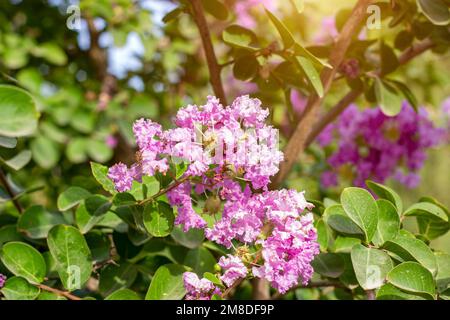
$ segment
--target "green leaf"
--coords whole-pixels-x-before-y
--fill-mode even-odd
[[[70,187],[60,194],[57,200],[57,204],[58,208],[60,211],[64,211],[68,210],[77,205],[82,201],[87,198],[91,195],[90,192],[82,188],[73,186],[75,187]]]
[[[315,272],[319,273],[321,275],[332,278],[338,278],[344,272],[345,266],[344,262],[339,254],[331,253],[321,253],[315,257],[311,264]]]
[[[426,17],[435,24],[444,26],[450,23],[450,15],[448,5],[442,0],[417,0],[417,4]]]
[[[39,114],[36,108],[35,102],[30,94],[23,90],[9,85],[0,85],[0,135],[8,137],[15,137],[28,136],[34,133],[37,127],[37,119],[39,118]]]
[[[197,229],[193,228],[186,232],[183,231],[181,227],[174,227],[172,232],[171,235],[174,240],[179,244],[185,247],[192,249],[194,249],[201,245],[204,239],[204,231],[201,229]]]
[[[17,139],[9,137],[0,136],[0,147],[8,148],[11,149],[16,147],[17,143]]]
[[[17,232],[17,230],[16,225],[5,225],[7,226],[0,227],[0,249],[2,248],[3,244],[8,242],[15,241],[21,241],[23,240],[21,234]]]
[[[222,20],[226,20],[228,17],[228,11],[226,6],[219,1],[217,0],[202,0],[202,3],[204,10],[213,16],[217,19]]]
[[[338,252],[346,253],[350,253],[352,248],[357,244],[361,244],[361,240],[357,238],[347,237],[338,236],[335,240],[332,246],[332,250],[335,252],[340,253]]]
[[[320,246],[321,250],[322,251],[326,251],[326,250],[328,246],[328,231],[325,223],[323,219],[319,219],[315,224],[315,226],[317,230],[317,240]]]
[[[183,8],[179,7],[177,7],[165,15],[162,19],[162,20],[164,23],[168,23],[177,18],[184,12]]]
[[[106,296],[105,300],[142,300],[138,295],[137,293],[129,289],[120,289],[110,294],[107,298]]]
[[[115,189],[114,183],[107,177],[108,171],[108,167],[105,166],[95,162],[90,162],[91,166],[91,170],[94,177],[97,181],[104,189],[105,190],[112,194],[116,194],[117,192]]]
[[[32,52],[36,57],[40,57],[45,59],[49,62],[59,66],[65,65],[67,62],[67,57],[64,51],[56,44],[52,42],[49,42],[45,43],[40,45],[40,46],[33,49]]]
[[[65,288],[70,291],[81,288],[88,279],[90,278],[92,270],[92,264],[91,253],[86,241],[80,231],[71,226],[63,225],[58,225],[51,229],[48,235],[47,243],[50,251],[56,263],[56,269]]]
[[[183,298],[186,293],[182,279],[183,273],[187,271],[186,267],[181,265],[173,264],[167,264],[159,267],[152,279],[151,283],[145,298],[147,300],[179,300]]]
[[[234,77],[242,81],[249,81],[255,77],[257,75],[259,67],[259,64],[255,56],[249,55],[238,58],[233,65],[233,73]]]
[[[393,117],[400,113],[402,107],[403,99],[399,94],[396,88],[395,88],[378,78],[375,78],[375,94],[377,102],[380,108],[385,115]]]
[[[420,234],[424,236],[425,238],[429,240],[433,240],[441,236],[446,234],[450,229],[450,223],[442,221],[441,219],[431,219],[427,218],[417,217],[417,221],[419,229]]]
[[[106,197],[99,195],[89,196],[83,203],[81,203],[78,207],[75,213],[75,217],[77,225],[80,230],[83,234],[87,233],[93,227],[102,220],[104,216],[108,211],[112,205]]]
[[[188,252],[183,263],[185,265],[192,268],[195,273],[200,277],[206,272],[214,272],[214,265],[216,264],[216,260],[209,250],[203,247],[198,247],[200,248],[193,249]]]
[[[346,235],[353,235],[357,236],[360,235],[364,236],[363,230],[349,218],[344,209],[342,205],[338,204],[336,205],[332,205],[326,208],[324,214],[327,223],[331,228],[339,233]]]
[[[28,208],[20,217],[18,221],[17,226],[18,231],[25,233],[26,236],[32,239],[41,239],[46,238],[51,228],[59,224],[64,224],[65,222],[63,216],[59,213],[54,213],[47,211],[43,206],[35,205]]]
[[[0,258],[3,263],[14,275],[22,277],[32,283],[40,283],[43,281],[46,274],[46,265],[43,257],[34,247],[22,242],[10,242],[2,246],[0,253]]]
[[[90,196],[84,200],[86,208],[87,211],[93,216],[99,216],[104,214],[109,211],[110,207],[111,209],[112,204],[109,200],[109,199],[104,196],[100,195],[94,195]]]
[[[60,153],[58,145],[53,141],[48,138],[43,136],[39,136],[31,142],[30,146],[33,158],[36,163],[40,166],[45,169],[49,169],[55,166],[58,162],[60,158]]]
[[[20,277],[10,277],[5,283],[4,287],[0,290],[3,294],[7,300],[33,300],[37,298],[40,292],[40,289],[30,284],[24,279]]]
[[[280,20],[273,14],[269,11],[270,10],[265,9],[266,13],[267,14],[269,18],[275,26],[281,37],[283,42],[284,48],[284,49],[288,49],[294,45],[295,41],[291,33],[281,20]]]
[[[448,222],[448,217],[445,211],[437,205],[427,202],[420,202],[415,204],[414,204],[405,211],[404,214],[406,216],[418,216],[422,217],[439,219]]]
[[[315,68],[311,61],[306,58],[301,56],[296,56],[296,62],[297,60],[299,66],[314,89],[319,97],[323,97],[324,93],[324,90],[319,74]]]
[[[370,190],[376,194],[379,197],[387,200],[394,204],[397,209],[399,215],[401,214],[403,210],[403,206],[402,201],[399,195],[392,189],[388,187],[381,184],[379,184],[369,180],[368,181],[367,179],[366,184]]]
[[[367,190],[360,188],[351,187],[349,188],[345,188],[341,195],[341,202],[343,207],[349,218],[359,226],[364,232],[367,242],[371,241],[376,231],[378,222],[378,208],[376,202]]]
[[[375,245],[380,246],[387,241],[392,239],[396,237],[400,229],[400,219],[396,209],[392,203],[384,199],[378,199],[377,202],[379,215],[378,218],[378,222],[377,231],[374,236],[373,241]]]
[[[109,238],[109,234],[104,233],[100,230],[93,230],[86,234],[85,233],[85,238],[91,252],[92,258],[95,263],[100,262],[108,260],[111,256],[110,252],[111,250],[111,242]]]
[[[57,294],[45,291],[42,291],[37,298],[37,300],[48,300],[52,301],[57,300],[66,300],[68,299],[64,297]]]
[[[174,220],[175,218],[173,213],[173,209],[166,203],[162,201],[158,201],[146,205],[144,211],[143,215],[144,225],[146,229],[152,236],[157,237],[164,237],[170,234],[173,228]]]
[[[109,295],[115,291],[129,287],[135,280],[137,276],[137,270],[134,265],[124,261],[120,261],[119,266],[113,265],[109,265],[101,272],[100,277],[99,291],[105,296]]]
[[[397,69],[399,65],[399,61],[393,49],[385,44],[384,41],[381,41],[380,51],[381,59],[381,73],[383,76],[393,72]]]
[[[334,69],[333,68],[330,64],[323,60],[318,58],[314,55],[308,50],[298,43],[295,43],[294,48],[294,52],[296,56],[303,56],[308,59],[312,62],[317,66],[320,67],[325,67],[330,69]]]
[[[82,163],[86,161],[87,159],[87,139],[83,138],[78,138],[78,137],[70,140],[68,144],[67,143],[66,154],[67,158],[73,163]]]
[[[391,284],[387,283],[382,286],[377,292],[376,296],[377,300],[426,300],[426,298],[425,298],[420,295],[415,295],[401,290]]]
[[[136,204],[137,201],[136,200],[132,194],[125,192],[121,192],[123,193],[116,193],[114,196],[112,201],[115,206],[123,206],[132,205]]]
[[[142,179],[142,187],[144,191],[144,195],[146,199],[155,195],[159,192],[160,188],[160,182],[153,176],[144,176]]]
[[[416,293],[422,293],[427,294],[434,298],[435,296],[435,285],[432,274],[425,268],[419,264],[414,262],[404,262],[397,266],[388,273],[387,278],[388,282],[397,287],[406,291]]]
[[[21,169],[28,164],[31,159],[32,153],[28,150],[24,150],[12,158],[3,162],[11,168],[17,171]]]
[[[224,42],[231,46],[238,47],[255,50],[254,48],[250,47],[250,43],[256,42],[257,38],[255,34],[250,30],[238,25],[231,25],[224,30],[222,34],[222,38]]]
[[[446,253],[440,252],[436,253],[435,254],[438,267],[438,272],[436,276],[437,288],[440,293],[445,291],[446,290],[450,287],[450,255]]]
[[[395,254],[401,258],[406,261],[416,261],[422,265],[426,268],[434,275],[437,271],[437,264],[436,259],[433,253],[429,247],[423,242],[421,240],[405,236],[400,234],[393,239],[386,242],[383,247],[387,250]]]
[[[388,83],[392,84],[396,89],[402,93],[405,99],[407,99],[416,112],[419,110],[419,105],[416,97],[414,94],[407,85],[399,81],[397,81],[389,79]]]
[[[223,284],[221,280],[215,275],[209,272],[205,272],[203,275],[203,279],[204,278],[219,286],[223,286]]]
[[[356,277],[361,287],[365,290],[370,290],[382,286],[388,273],[393,267],[393,263],[389,255],[382,251],[377,249],[368,248],[362,245],[355,245],[351,251],[351,258]]]
[[[102,163],[107,161],[110,160],[113,154],[113,150],[108,146],[104,140],[99,140],[89,139],[87,143],[87,152],[91,159],[92,159],[98,162],[102,162]]]

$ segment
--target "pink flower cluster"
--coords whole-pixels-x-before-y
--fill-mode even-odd
[[[206,238],[217,243],[236,250],[235,255],[228,255],[220,259],[219,264],[223,272],[219,279],[228,287],[249,274],[266,279],[282,293],[300,282],[305,283],[313,276],[310,263],[319,251],[316,231],[313,226],[312,214],[305,212],[313,207],[305,200],[304,193],[293,190],[268,191],[269,178],[276,174],[283,155],[277,148],[277,131],[264,123],[269,111],[262,109],[260,100],[243,96],[237,98],[229,107],[223,107],[216,98],[210,96],[204,106],[190,105],[179,110],[174,119],[176,128],[163,131],[160,125],[149,120],[139,119],[133,127],[138,149],[138,161],[129,168],[121,162],[110,168],[108,175],[120,192],[129,190],[134,180],[140,181],[143,175],[153,175],[157,172],[167,173],[172,162],[182,159],[188,166],[182,178],[186,180],[168,191],[167,196],[169,203],[177,209],[175,224],[183,226],[184,231],[194,228],[204,229]],[[221,291],[210,280],[202,279],[192,273],[185,273],[184,280],[188,299],[207,299]],[[197,196],[206,195],[204,213],[199,213],[194,209],[191,196],[194,192]],[[208,225],[202,214],[219,214],[219,218],[214,224]],[[255,262],[249,261],[247,248],[254,246]]]
[[[6,276],[0,273],[0,289],[3,288],[3,287],[5,283],[7,278],[6,277]]]
[[[207,238],[228,248],[239,246],[239,242],[246,245],[255,245],[260,251],[254,259],[258,261],[262,258],[263,264],[257,265],[251,261],[244,262],[238,250],[237,256],[229,255],[220,258],[219,264],[223,272],[220,278],[226,286],[230,286],[238,280],[246,277],[251,270],[253,276],[268,280],[272,286],[282,293],[299,284],[299,278],[304,285],[311,279],[313,272],[311,262],[319,252],[319,246],[317,242],[317,232],[313,225],[313,217],[312,213],[303,214],[305,210],[312,208],[312,204],[306,202],[303,193],[292,190],[268,191],[261,194],[251,195],[248,187],[237,200],[225,202],[222,218],[211,228],[206,228],[205,233]],[[197,288],[191,292],[187,285],[188,297],[197,294],[201,290]],[[211,292],[210,287],[207,292]]]
[[[221,293],[219,289],[210,281],[204,278],[200,280],[195,273],[189,272],[185,272],[183,275],[183,280],[185,288],[187,292],[185,299],[188,300],[210,300],[213,295]]]
[[[117,190],[121,192],[130,190],[133,180],[140,181],[143,174],[152,176],[157,172],[166,173],[169,168],[168,159],[183,161],[189,165],[185,175],[202,177],[213,165],[223,168],[225,166],[236,172],[241,171],[245,172],[243,178],[251,181],[254,188],[265,188],[269,182],[270,177],[278,172],[278,165],[283,159],[283,155],[278,149],[278,131],[264,123],[269,111],[261,107],[261,102],[257,99],[252,99],[247,96],[238,97],[231,106],[223,107],[217,98],[210,96],[204,106],[190,105],[179,110],[174,120],[176,128],[163,131],[160,125],[149,120],[141,119],[135,123],[133,129],[138,147],[138,161],[129,168],[120,163],[109,169],[108,176],[115,183]]]
[[[421,107],[417,113],[407,102],[404,102],[400,113],[394,117],[389,117],[383,114],[379,108],[361,111],[354,105],[350,106],[340,117],[337,122],[328,126],[318,138],[320,144],[325,147],[333,142],[334,138],[338,138],[338,148],[327,160],[332,169],[322,174],[322,184],[326,187],[337,185],[339,175],[352,179],[354,185],[364,186],[366,179],[371,179],[381,183],[391,177],[411,188],[416,187],[420,180],[418,173],[426,158],[426,150],[441,143],[444,139],[445,131],[436,127],[430,120],[426,110]]]

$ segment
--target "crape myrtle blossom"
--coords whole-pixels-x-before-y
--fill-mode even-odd
[[[218,264],[225,272],[220,278],[227,286],[231,286],[236,280],[246,277],[248,272],[247,268],[239,257],[234,256],[229,254],[229,255],[221,257]]]
[[[0,273],[0,289],[3,288],[3,287],[5,283],[7,278],[6,277],[6,276]]]
[[[264,123],[268,115],[268,110],[261,107],[261,102],[257,99],[252,99],[247,96],[238,97],[230,107],[223,107],[217,98],[209,96],[205,106],[190,105],[179,110],[174,119],[177,128],[163,131],[160,125],[149,120],[141,119],[134,124],[133,129],[138,147],[137,162],[129,169],[123,164],[118,164],[110,169],[109,177],[116,185],[117,190],[121,192],[130,190],[133,180],[140,181],[142,175],[152,176],[157,172],[166,173],[169,169],[168,158],[179,159],[188,163],[186,175],[200,177],[208,170],[211,165],[226,166],[235,171],[241,171],[245,173],[243,178],[251,180],[253,187],[257,189],[267,187],[270,177],[278,172],[278,165],[283,159],[283,155],[278,149],[278,131]]]
[[[230,106],[223,107],[217,98],[209,96],[204,106],[189,105],[179,110],[173,120],[175,127],[164,131],[160,125],[149,120],[141,119],[134,124],[133,129],[138,149],[136,163],[128,167],[120,162],[109,169],[108,176],[114,183],[119,193],[130,190],[134,181],[140,182],[145,175],[152,176],[158,173],[173,175],[171,171],[172,164],[182,161],[186,164],[186,170],[176,183],[166,193],[168,201],[176,210],[175,225],[181,225],[185,233],[193,228],[205,230],[205,237],[236,252],[220,258],[219,263],[223,273],[217,278],[224,282],[224,287],[230,287],[240,279],[252,276],[266,279],[282,293],[301,282],[306,284],[312,276],[311,260],[319,253],[316,230],[313,226],[311,210],[313,206],[305,200],[304,193],[293,190],[268,191],[269,178],[276,174],[283,155],[278,148],[278,132],[264,122],[270,113],[262,107],[259,100],[244,96],[236,98]],[[209,299],[215,294],[220,294],[220,290],[208,279],[200,279],[194,273],[185,273],[184,282],[187,293],[186,299]],[[194,209],[193,199],[203,196],[207,198],[204,203],[203,213]],[[206,215],[214,215],[214,220],[206,219]]]
[[[200,279],[195,273],[191,272],[185,272],[183,275],[184,286],[187,292],[185,299],[188,300],[210,300],[213,295],[221,293],[219,288],[218,288],[210,281],[204,278]]]
[[[321,179],[322,184],[326,187],[337,185],[339,176],[350,178],[356,186],[364,186],[365,179],[371,179],[382,183],[389,178],[393,178],[411,188],[416,187],[420,180],[418,173],[426,158],[426,150],[443,142],[445,135],[445,130],[434,126],[424,108],[420,108],[417,112],[406,102],[404,102],[400,113],[393,117],[388,117],[378,108],[359,111],[355,104],[344,111],[337,122],[328,126],[318,138],[319,144],[326,147],[338,138],[338,149],[326,160],[332,169],[323,173]]]

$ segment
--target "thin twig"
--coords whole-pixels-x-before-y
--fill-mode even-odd
[[[20,213],[24,212],[23,211],[23,209],[18,200],[7,179],[2,169],[0,167],[0,180],[6,191],[10,197],[11,200],[18,211]]]
[[[57,294],[57,295],[65,297],[71,300],[81,300],[83,299],[79,297],[71,294],[70,292],[64,291],[47,286],[43,284],[39,284],[38,287],[43,290]]]
[[[226,99],[221,78],[221,67],[218,63],[217,60],[212,43],[211,37],[204,13],[202,5],[201,0],[190,0],[192,7],[192,11],[194,20],[198,28],[202,42],[209,70],[210,76],[210,81],[213,88],[214,93],[220,100],[222,104],[226,105]]]

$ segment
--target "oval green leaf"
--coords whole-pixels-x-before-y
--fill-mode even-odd
[[[422,293],[427,294],[434,298],[435,296],[435,285],[432,274],[425,268],[419,264],[415,262],[404,262],[397,266],[389,272],[387,276],[387,280],[393,285],[401,289],[405,290],[409,292],[418,293]]]
[[[18,221],[17,226],[18,231],[25,233],[29,237],[33,239],[41,239],[46,238],[50,229],[57,225],[66,223],[63,217],[60,213],[54,213],[47,211],[44,207],[39,205],[35,205],[28,208],[20,217]]]
[[[35,102],[31,95],[19,88],[8,85],[0,85],[0,135],[8,137],[15,137],[28,136],[34,133],[37,127],[37,121],[39,117],[39,114],[36,108]]]
[[[370,242],[375,234],[378,222],[378,208],[376,203],[371,194],[366,189],[351,187],[349,188],[345,188],[341,195],[341,202],[343,207],[349,218],[359,226],[363,230],[366,237],[366,241]]]
[[[159,267],[154,276],[152,280],[145,299],[148,300],[179,300],[183,298],[186,293],[183,282],[183,273],[187,271],[186,267],[181,265],[173,264],[167,264]]]
[[[92,262],[91,253],[86,241],[80,231],[72,226],[62,225],[58,225],[51,229],[48,235],[47,242],[50,252],[56,263],[56,269],[65,288],[70,291],[80,289],[89,278],[90,278],[92,270]]]
[[[351,251],[351,258],[356,277],[361,287],[366,290],[371,290],[382,286],[388,273],[393,267],[393,263],[388,254],[381,250],[369,248],[359,244],[353,247]]]
[[[46,275],[46,263],[41,253],[31,246],[22,242],[10,242],[2,246],[0,253],[0,258],[3,263],[14,275],[22,277],[32,283],[39,283],[43,282]]]

